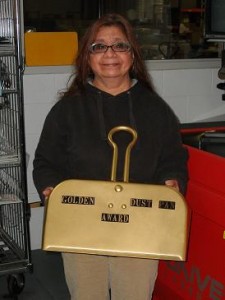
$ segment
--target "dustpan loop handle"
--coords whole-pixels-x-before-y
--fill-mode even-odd
[[[111,181],[116,181],[116,177],[118,160],[118,148],[112,137],[114,133],[118,132],[119,131],[125,131],[130,133],[133,137],[132,141],[128,144],[125,155],[124,170],[124,175],[123,173],[124,178],[124,182],[129,182],[129,176],[130,158],[130,154],[131,150],[136,142],[137,138],[137,132],[133,129],[131,127],[125,126],[119,126],[112,128],[108,134],[108,140],[113,148],[112,171],[111,169]]]

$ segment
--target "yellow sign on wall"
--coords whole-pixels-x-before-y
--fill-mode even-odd
[[[28,66],[47,66],[66,65],[70,65],[74,64],[77,55],[78,47],[78,37],[76,32],[26,32],[25,35],[25,64]]]

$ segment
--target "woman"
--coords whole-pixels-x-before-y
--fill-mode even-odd
[[[122,16],[115,14],[110,14],[102,17],[89,28],[83,38],[79,54],[76,61],[76,75],[68,90],[51,110],[46,119],[35,156],[33,176],[36,187],[41,197],[48,197],[54,187],[60,182],[69,178],[106,180],[110,178],[112,150],[107,141],[107,135],[110,129],[119,125],[127,125],[135,129],[138,134],[138,141],[132,152],[130,171],[130,182],[165,184],[171,186],[184,193],[186,188],[187,176],[186,162],[187,158],[186,151],[182,146],[177,118],[169,107],[156,93],[140,55],[140,51],[130,24]],[[63,259],[66,279],[72,299],[85,300],[89,299],[98,300],[109,299],[109,290],[111,290],[111,299],[118,300],[143,300],[151,299],[157,274],[158,264],[157,260],[82,254],[64,254]],[[125,133],[117,133],[116,138],[120,150],[117,179],[123,180],[123,168],[124,152],[130,137]]]

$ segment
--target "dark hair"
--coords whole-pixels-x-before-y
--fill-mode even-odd
[[[104,26],[118,26],[122,30],[131,46],[134,58],[134,62],[132,68],[130,71],[131,77],[135,78],[152,91],[154,90],[152,82],[141,56],[141,52],[131,25],[124,17],[118,14],[106,14],[93,23],[87,30],[82,39],[78,55],[75,64],[76,69],[74,78],[72,81],[68,90],[65,94],[67,95],[74,94],[75,92],[84,90],[84,87],[87,81],[90,76],[89,56],[90,55],[89,50],[90,45],[95,41],[95,38],[100,28]]]

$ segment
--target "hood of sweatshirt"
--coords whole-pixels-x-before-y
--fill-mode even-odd
[[[115,114],[117,120],[119,114],[124,114],[120,111],[123,107],[127,107],[127,112],[126,113],[128,117],[128,124],[121,123],[120,125],[129,125],[133,129],[137,131],[137,127],[133,110],[132,88],[137,85],[137,81],[134,81],[130,89],[126,91],[114,96],[97,88],[89,82],[86,87],[87,93],[95,94],[96,96],[97,109],[99,122],[99,128],[101,137],[103,140],[107,140],[108,132],[110,128],[107,126],[109,114],[111,115]],[[118,105],[117,106],[118,102],[125,104],[126,105]],[[113,110],[113,106],[115,108],[114,112],[110,110]],[[111,105],[113,101],[115,105]],[[107,106],[109,111],[107,112]],[[121,120],[122,123],[125,120]]]

